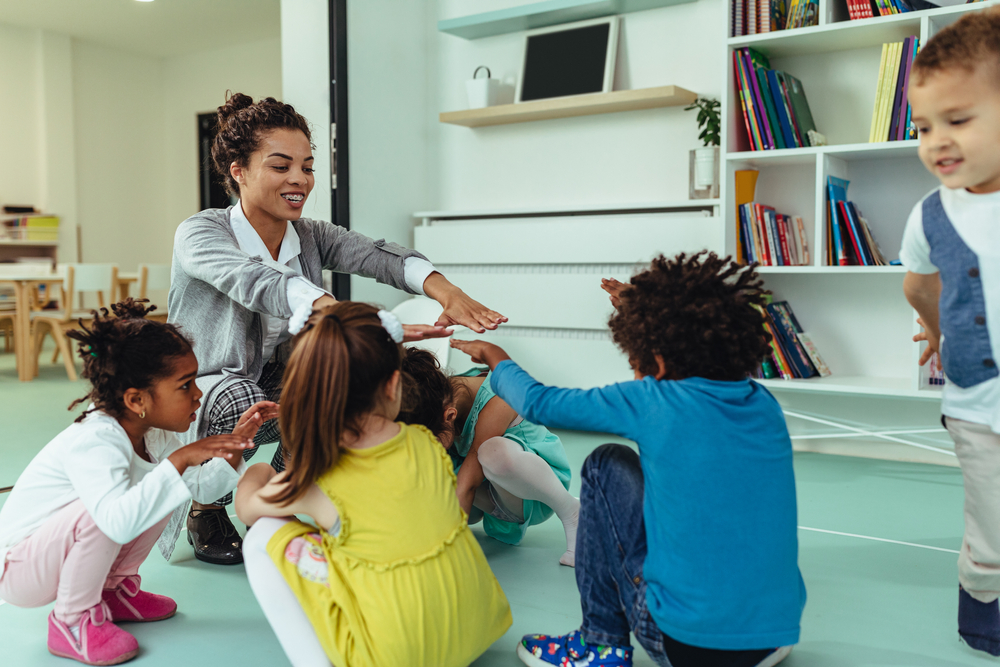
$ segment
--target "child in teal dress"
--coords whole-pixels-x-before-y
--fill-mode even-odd
[[[488,371],[478,368],[450,378],[444,374],[432,353],[411,347],[402,362],[408,390],[398,419],[407,423],[424,425],[432,431],[456,461],[457,491],[460,504],[473,524],[481,520],[487,535],[507,544],[516,545],[521,541],[528,527],[543,522],[555,513],[563,523],[567,545],[559,563],[573,567],[579,506],[579,501],[568,492],[571,474],[565,451],[559,438],[543,427],[523,419],[491,390]]]

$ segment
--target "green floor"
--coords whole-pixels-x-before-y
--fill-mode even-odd
[[[785,663],[788,667],[951,666],[998,662],[960,645],[956,631],[957,582],[955,561],[962,534],[962,489],[960,472],[954,468],[807,453],[796,455],[800,526],[800,565],[810,594],[802,625],[802,640]],[[145,588],[173,596],[180,606],[177,617],[161,623],[125,626],[139,638],[143,651],[133,664],[169,666],[191,663],[227,665],[283,665],[287,663],[246,582],[243,567],[210,566],[193,559],[183,540],[175,563],[167,564],[155,551],[141,570]],[[556,564],[563,547],[562,529],[555,520],[531,529],[520,547],[509,547],[480,536],[480,541],[513,608],[514,626],[474,665],[478,667],[520,664],[513,652],[518,637],[529,632],[562,633],[579,625],[580,613],[573,571]],[[0,354],[0,400],[3,436],[0,440],[0,487],[9,486],[38,449],[73,420],[65,406],[85,391],[85,383],[69,384],[61,367],[44,365],[40,378],[31,383],[17,383],[11,354]],[[25,666],[71,664],[45,652],[47,608],[21,609],[3,604],[0,608],[0,665]],[[563,434],[571,463],[577,471],[588,453],[605,438],[591,435]],[[641,651],[634,664],[653,665]],[[269,461],[269,451],[257,458]]]

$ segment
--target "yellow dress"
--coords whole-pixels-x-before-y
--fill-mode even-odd
[[[400,434],[374,448],[341,451],[337,464],[316,482],[338,509],[342,524],[336,536],[294,520],[278,531],[268,543],[268,551],[309,618],[331,662],[337,667],[462,667],[472,662],[508,629],[512,622],[508,603],[458,503],[452,462],[438,441],[424,427],[401,424]]]

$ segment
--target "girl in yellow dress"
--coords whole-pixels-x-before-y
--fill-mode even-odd
[[[342,302],[313,313],[297,340],[286,370],[279,417],[288,463],[287,472],[277,473],[267,464],[253,465],[241,480],[236,499],[236,513],[250,528],[243,546],[250,585],[290,661],[296,666],[333,664],[337,667],[457,667],[470,664],[511,626],[510,607],[457,503],[455,474],[445,450],[426,428],[396,423],[401,393],[402,328],[393,315],[362,303]],[[315,526],[294,519],[295,514],[311,517]]]

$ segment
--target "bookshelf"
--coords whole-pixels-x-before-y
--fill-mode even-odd
[[[921,349],[910,340],[919,329],[902,293],[903,267],[826,266],[826,184],[828,175],[849,179],[848,198],[860,206],[888,260],[898,259],[905,223],[914,204],[940,183],[918,161],[918,140],[868,143],[882,44],[918,35],[923,45],[938,31],[968,13],[996,4],[996,0],[862,20],[849,20],[845,0],[819,0],[819,24],[812,27],[730,38],[728,12],[726,16],[726,53],[723,84],[721,153],[723,165],[720,200],[724,222],[724,252],[735,254],[738,242],[736,208],[732,198],[736,170],[758,169],[755,201],[772,205],[781,213],[803,217],[813,264],[809,266],[759,268],[766,284],[778,300],[788,300],[805,330],[809,333],[834,375],[803,380],[765,380],[764,385],[777,392],[806,392],[932,400],[941,398],[939,388],[929,388],[917,363]],[[733,68],[733,51],[748,45],[768,57],[773,68],[788,72],[802,81],[817,127],[828,138],[828,146],[760,151],[750,150]]]

